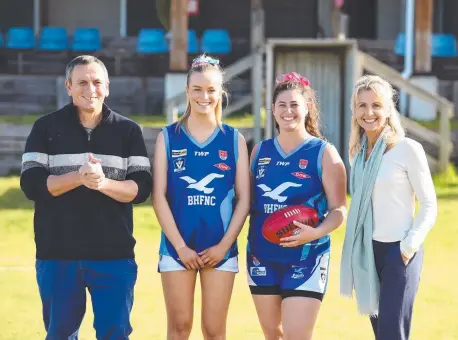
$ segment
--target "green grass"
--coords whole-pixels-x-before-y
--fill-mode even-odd
[[[224,122],[229,125],[239,128],[244,127],[254,127],[254,120],[252,114],[245,112],[240,113],[236,113],[224,119]],[[166,124],[165,115],[156,114],[154,115],[134,115],[128,116],[138,123],[145,126],[152,127],[161,127]],[[30,115],[10,116],[6,115],[4,116],[0,115],[0,124],[32,124],[40,115],[34,114]],[[439,118],[431,121],[416,121],[420,124],[432,130],[439,130],[440,122]],[[458,130],[458,119],[451,119],[451,130]],[[265,116],[265,112],[261,113],[263,120]]]
[[[252,115],[248,113],[236,113],[224,119],[224,123],[232,126],[237,128],[246,127],[254,127],[254,120]],[[132,119],[138,123],[144,126],[151,127],[162,127],[166,125],[166,120],[164,115],[131,115],[127,117]],[[33,124],[40,115],[20,115],[16,116],[0,115],[0,124],[27,124],[25,125]]]
[[[34,273],[33,204],[25,199],[20,190],[17,177],[0,178],[0,327],[2,340],[43,339],[44,335],[41,313],[41,306]],[[446,340],[458,339],[458,326],[455,315],[458,304],[458,291],[455,286],[458,281],[458,272],[455,268],[458,262],[458,251],[456,245],[458,238],[458,183],[456,172],[435,179],[439,201],[439,214],[436,225],[429,235],[425,245],[426,253],[421,282],[414,313],[412,340]],[[139,265],[139,274],[135,292],[135,302],[132,314],[133,333],[131,339],[165,339],[166,329],[166,319],[160,277],[156,270],[157,266],[160,228],[149,203],[134,208],[137,261]],[[346,340],[373,339],[368,318],[358,315],[355,301],[339,297],[338,290],[340,257],[344,232],[343,227],[332,234],[333,246],[329,286],[316,328],[315,339],[326,340]],[[228,339],[254,340],[263,338],[254,307],[246,283],[245,258],[243,250],[240,256],[241,272],[237,275],[228,318]],[[90,301],[88,301],[87,313],[81,329],[81,340],[94,339],[93,322]],[[196,301],[194,325],[191,339],[202,339],[200,331],[200,289],[196,289]],[[239,239],[241,249],[245,248],[246,226]]]
[[[416,122],[426,127],[433,130],[439,130],[440,126],[440,120],[438,117],[437,119],[429,121],[418,121]],[[450,121],[451,129],[454,130],[458,130],[458,119],[453,119]]]

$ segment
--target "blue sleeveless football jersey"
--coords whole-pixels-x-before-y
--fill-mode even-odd
[[[218,126],[210,137],[203,144],[196,141],[182,126],[177,129],[177,122],[162,129],[164,135],[168,161],[167,188],[167,199],[179,231],[187,246],[197,252],[204,250],[219,243],[227,230],[234,209],[236,165],[238,154],[238,130],[223,124],[223,132]],[[160,254],[172,256],[175,260],[180,261],[176,251],[162,231]],[[226,255],[226,259],[237,255],[237,243],[235,242]]]
[[[305,205],[313,208],[317,211],[320,222],[324,219],[328,209],[327,201],[321,179],[321,168],[323,152],[327,143],[321,139],[313,137],[304,141],[294,150],[287,154],[284,153],[279,144],[277,138],[266,140],[259,144],[252,165],[252,169],[254,180],[254,196],[252,200],[248,241],[248,251],[257,258],[270,261],[292,263],[309,260],[314,262],[317,256],[324,252],[329,250],[329,244],[330,240],[328,235],[322,238],[297,247],[285,248],[266,240],[262,234],[262,226],[266,218],[275,211],[290,205]]]

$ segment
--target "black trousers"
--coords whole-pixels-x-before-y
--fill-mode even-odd
[[[379,312],[378,317],[371,317],[371,321],[376,340],[408,340],[411,328],[412,314],[414,302],[418,289],[423,262],[423,247],[416,253],[406,266],[402,259],[400,249],[400,242],[394,242],[386,243],[373,240],[373,246],[376,266],[380,284]]]

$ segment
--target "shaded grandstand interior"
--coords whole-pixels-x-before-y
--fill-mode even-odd
[[[163,29],[156,12],[155,0],[126,0],[126,37],[121,36],[119,26],[119,1],[109,0],[82,0],[75,2],[68,0],[40,0],[40,20],[39,30],[34,29],[34,9],[32,0],[15,0],[11,1],[0,1],[0,74],[9,75],[55,77],[64,75],[65,66],[72,58],[83,53],[96,55],[105,62],[111,76],[119,76],[130,78],[129,89],[136,93],[144,91],[142,104],[137,107],[133,94],[124,96],[119,104],[123,108],[134,107],[133,112],[160,112],[164,93],[164,75],[169,72],[169,55],[170,33]],[[200,0],[200,10],[198,15],[189,17],[188,48],[188,65],[200,52],[207,52],[219,58],[225,67],[250,53],[250,0]],[[387,8],[396,1],[366,0],[346,0],[345,12],[349,15],[349,38],[356,38],[360,49],[400,71],[404,68],[404,41],[401,21],[394,25],[398,28],[381,31],[380,8],[382,2],[386,5],[383,11],[399,11],[399,7]],[[264,0],[265,24],[265,38],[315,38],[320,36],[320,23],[318,17],[319,0]],[[458,32],[458,23],[452,14],[458,12],[458,2],[444,1],[443,16],[434,18],[435,33],[432,38],[432,71],[441,81],[458,81],[458,63],[456,43]],[[233,98],[250,91],[250,72],[245,72],[228,86]],[[366,14],[372,12],[370,19],[361,20],[361,9],[367,9]],[[54,89],[53,98],[45,99],[54,106],[56,102],[55,87],[49,84]],[[1,83],[4,94],[8,92],[5,84]],[[32,80],[38,85],[45,78]],[[379,38],[393,32],[389,39]],[[23,110],[18,108],[18,112],[28,110],[26,105]],[[105,15],[101,22],[100,15]]]
[[[157,14],[154,0],[128,0],[126,10],[126,37],[121,37],[116,30],[119,25],[119,1],[98,0],[97,5],[88,0],[82,0],[78,3],[65,0],[40,0],[40,31],[35,35],[33,30],[34,18],[32,2],[28,0],[0,1],[0,74],[61,75],[67,62],[77,55],[87,53],[99,56],[106,63],[111,75],[162,77],[169,71],[169,56],[170,34],[163,29]],[[200,52],[207,52],[220,58],[223,65],[229,65],[250,52],[250,0],[200,0],[199,15],[189,17],[188,58],[189,64]],[[267,38],[314,38],[320,35],[320,29],[317,17],[318,0],[264,0],[265,20],[265,34]],[[344,10],[350,17],[349,26],[350,37],[359,39],[361,49],[398,70],[402,70],[404,63],[404,40],[402,31],[390,40],[377,39],[375,35],[378,26],[376,22],[361,21],[361,16],[357,9],[364,8],[376,13],[379,9],[377,1],[347,0]],[[433,70],[440,79],[458,79],[458,64],[456,60],[456,37],[458,25],[450,13],[458,11],[458,4],[445,0],[443,18],[434,18],[436,27],[440,32],[434,34],[432,41]],[[85,18],[85,25],[81,25],[81,17],[87,10],[83,8],[86,3],[91,5],[92,17]],[[102,23],[97,16],[105,12],[107,17]]]
[[[64,22],[55,11],[65,9],[65,15],[71,11],[55,0],[41,0],[40,22],[41,28],[39,34],[33,35],[33,7],[28,0],[16,1],[0,2],[0,49],[0,74],[11,74],[60,75],[67,62],[77,55],[87,53],[99,56],[107,65],[111,74],[127,76],[162,76],[168,72],[169,56],[170,34],[163,29],[157,15],[154,1],[141,0],[127,1],[127,37],[121,37],[111,31],[109,27],[90,25],[90,18],[86,18],[87,25],[78,26],[78,21],[72,18],[64,27],[55,25]],[[221,59],[222,64],[227,66],[250,52],[250,0],[201,0],[199,15],[189,17],[189,64],[200,52],[207,52]],[[316,37],[318,31],[316,17],[309,14],[316,12],[317,0],[288,0],[280,2],[276,0],[264,0],[266,20],[265,32],[267,37]],[[119,15],[116,11],[117,2],[110,2],[111,6],[106,15]],[[74,8],[75,16],[81,15],[80,7],[90,0],[82,0],[80,6]],[[311,20],[303,20],[304,16],[310,16]]]

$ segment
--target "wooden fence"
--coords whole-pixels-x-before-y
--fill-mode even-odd
[[[435,155],[427,150],[428,161],[432,172],[437,172],[444,171],[449,163],[451,154],[453,149],[453,145],[451,140],[450,121],[454,114],[454,104],[445,98],[435,94],[431,93],[403,78],[401,74],[396,70],[371,56],[363,52],[358,52],[358,62],[359,68],[358,73],[362,74],[364,70],[382,77],[388,81],[394,86],[403,90],[410,95],[429,103],[436,105],[440,116],[440,127],[439,132],[432,131],[424,127],[412,120],[402,116],[402,122],[408,133],[415,139],[419,139],[433,145],[437,149]]]
[[[0,176],[6,175],[9,173],[16,173],[20,172],[21,166],[22,155],[24,151],[27,137],[31,131],[32,125],[24,125],[0,124]],[[161,128],[143,127],[143,135],[147,149],[148,155],[151,159],[153,155],[154,147],[157,136],[161,130]],[[239,130],[244,136],[250,148],[252,147],[253,133],[251,128],[241,128]]]

